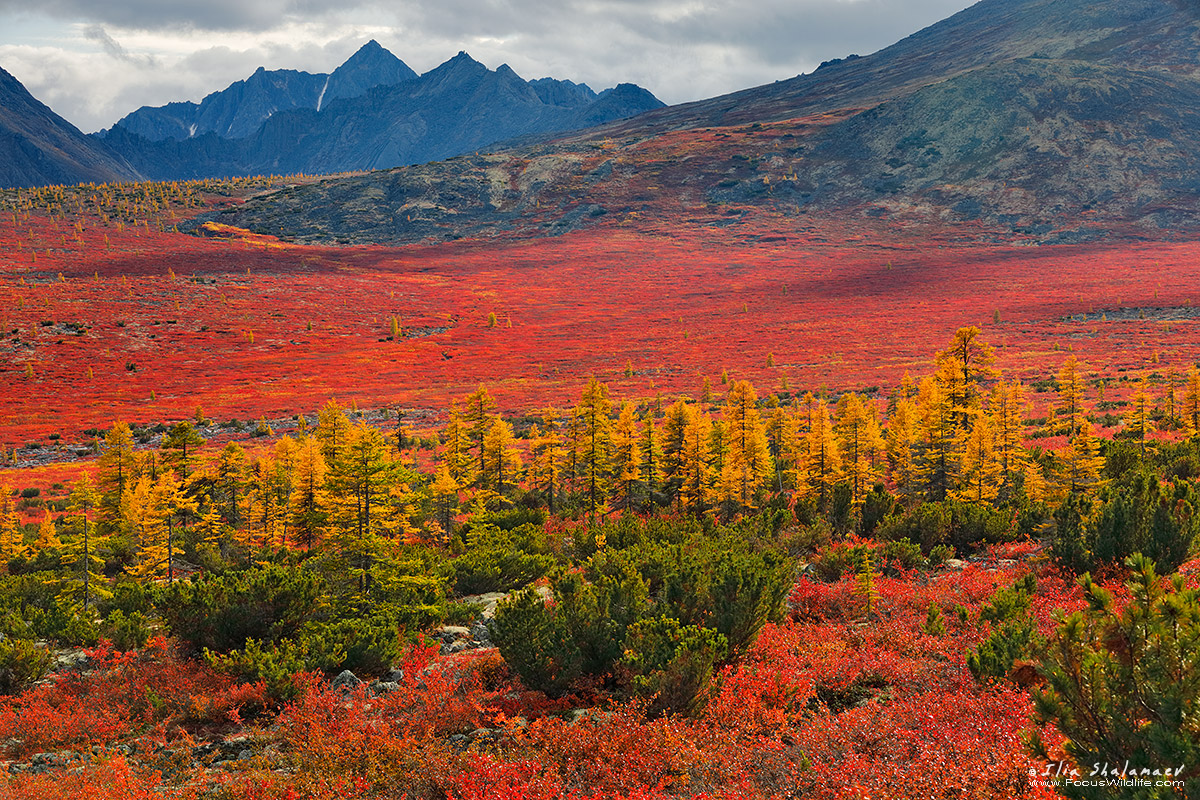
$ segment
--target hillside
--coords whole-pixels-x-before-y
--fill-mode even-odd
[[[18,80],[0,68],[0,188],[93,182],[111,182],[138,179],[139,175],[131,165],[104,145],[89,138],[32,96]]]
[[[872,55],[826,64],[814,73],[709,100],[654,111],[543,143],[521,144],[499,155],[322,184],[249,204],[224,220],[288,238],[392,242],[502,233],[508,230],[559,231],[636,214],[737,216],[750,207],[790,216],[833,213],[921,222],[980,222],[999,236],[1032,233],[1040,241],[1063,241],[1116,233],[1155,237],[1198,220],[1194,188],[1200,181],[1200,119],[1196,115],[1200,6],[1192,2],[1087,3],[1080,0],[987,0]],[[331,197],[377,192],[391,200],[365,218],[338,221],[318,216]],[[452,198],[442,189],[447,183],[459,187]]]

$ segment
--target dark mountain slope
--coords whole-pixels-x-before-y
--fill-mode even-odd
[[[93,182],[116,182],[136,179],[140,176],[131,165],[102,144],[90,139],[31,95],[12,75],[0,68],[0,188]]]
[[[1196,26],[1200,5],[1196,0],[985,0],[875,53],[828,63],[812,73],[710,99],[665,108],[611,128],[609,134],[640,135],[672,129],[775,121],[853,108],[866,108],[969,71],[1000,62],[1026,57],[1077,58],[1192,73],[1200,70],[1200,46]]]
[[[701,218],[700,208],[726,225],[748,207],[766,207],[798,222],[824,214],[929,222],[980,221],[984,228],[1053,241],[1108,235],[1160,236],[1200,230],[1200,4],[1195,1],[986,0],[871,56],[846,59],[808,75],[701,102],[666,108],[540,143],[521,142],[485,168],[460,161],[423,168],[420,181],[391,173],[352,184],[403,185],[407,208],[421,208],[420,185],[435,187],[441,174],[467,197],[485,196],[489,182],[512,187],[489,222],[485,203],[463,215],[430,192],[423,207],[441,210],[432,227],[417,213],[409,224],[350,221],[350,228],[327,227],[299,206],[321,207],[335,181],[245,206],[229,220],[265,232],[316,238],[319,229],[358,241],[413,241],[427,236],[488,235],[514,229],[552,232],[599,220]],[[308,215],[304,226],[289,224],[291,213]]]

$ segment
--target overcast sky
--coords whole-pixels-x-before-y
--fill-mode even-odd
[[[527,79],[547,76],[587,83],[597,91],[620,82],[638,83],[669,104],[699,99],[808,72],[825,59],[872,52],[972,4],[969,0],[386,0],[45,0],[0,0],[0,64],[42,101],[87,133],[105,127],[140,106],[200,98],[249,75],[259,66],[329,72],[372,37],[421,74],[463,50],[493,69],[506,63]]]

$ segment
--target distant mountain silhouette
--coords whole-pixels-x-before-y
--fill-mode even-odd
[[[6,71],[0,68],[0,188],[93,182],[110,182],[131,180],[140,177],[133,167],[103,144],[89,138],[32,96],[19,81]]]
[[[144,106],[121,119],[117,124],[123,129],[152,141],[183,140],[212,132],[223,138],[242,138],[253,135],[265,121],[276,113],[300,108],[318,110],[334,99],[360,96],[376,86],[391,85],[416,78],[416,73],[372,39],[331,74],[314,74],[292,70],[266,70],[261,67],[249,78],[205,97],[200,103],[176,102],[157,107]]]
[[[372,41],[329,76],[290,71],[257,71],[251,78],[205,98],[200,104],[180,103],[135,112],[96,137],[136,165],[139,171],[154,179],[214,177],[269,173],[324,173],[387,168],[442,159],[482,149],[501,141],[588,127],[663,106],[646,90],[626,83],[597,94],[585,85],[545,78],[527,82],[506,65],[492,71],[463,52],[420,77]]]

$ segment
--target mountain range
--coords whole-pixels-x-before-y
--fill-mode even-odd
[[[330,74],[262,69],[197,103],[179,102],[134,110],[109,129],[86,137],[31,96],[6,72],[0,84],[0,137],[0,154],[11,154],[0,187],[103,180],[170,180],[262,174],[328,173],[387,168],[451,157],[520,137],[546,135],[594,125],[663,106],[648,90],[626,83],[596,94],[587,85],[548,78],[526,81],[505,65],[492,71],[463,52],[421,76],[372,40]]]
[[[1016,235],[1044,243],[1116,234],[1159,237],[1200,228],[1200,6],[1196,0],[984,0],[877,53],[829,62],[812,73],[702,101],[660,109],[501,153],[330,181],[252,202],[222,220],[268,233],[305,240],[402,242],[461,236],[488,236],[515,230],[552,233],[611,219],[701,218],[723,224],[756,206],[802,220],[821,215],[982,225],[1000,235]],[[352,204],[368,190],[396,200],[389,209],[341,220],[331,209],[335,202]]]
[[[220,213],[220,221],[299,241],[396,243],[475,236],[558,233],[615,220],[691,220],[696,224],[728,225],[755,209],[768,209],[785,227],[823,216],[972,226],[1034,242],[1060,242],[1112,235],[1158,237],[1200,231],[1200,2],[1196,0],[985,0],[876,53],[828,62],[812,73],[702,101],[664,108],[645,91],[625,84],[600,94],[567,81],[524,81],[505,66],[491,71],[463,53],[415,79],[391,64],[397,83],[368,86],[370,78],[329,96],[337,72],[359,74],[348,65],[306,83],[292,73],[264,73],[186,108],[141,109],[93,141],[107,169],[128,169],[151,178],[379,169],[368,174],[332,177],[255,199]],[[359,61],[377,61],[382,54],[368,44]]]

